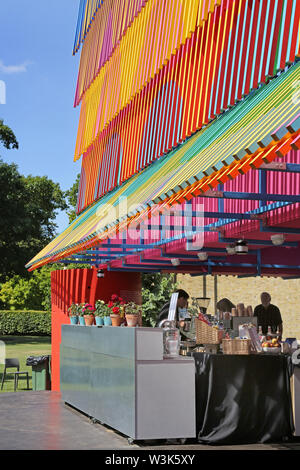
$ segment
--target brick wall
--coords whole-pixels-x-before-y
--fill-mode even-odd
[[[260,293],[266,291],[270,293],[272,299],[271,302],[279,307],[283,320],[283,337],[295,337],[300,341],[300,279],[290,280],[284,280],[280,278],[262,278],[258,277],[248,278],[238,278],[234,276],[217,276],[217,301],[226,296],[235,304],[242,302],[245,306],[252,305],[253,308],[260,303]],[[189,293],[190,296],[199,297],[203,296],[203,276],[193,277],[187,274],[178,274],[177,279],[178,285]],[[214,314],[215,296],[215,281],[213,276],[206,276],[206,296],[212,299],[207,313]]]

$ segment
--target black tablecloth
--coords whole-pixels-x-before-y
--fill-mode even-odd
[[[199,353],[193,353],[196,367],[196,400],[197,438],[199,442],[209,444],[233,444],[267,442],[277,442],[285,438],[291,438],[294,431],[293,415],[290,386],[290,376],[292,372],[292,367],[290,357],[282,355],[230,355]]]

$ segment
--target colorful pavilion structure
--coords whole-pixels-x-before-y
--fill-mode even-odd
[[[82,50],[75,95],[75,106],[81,106],[74,160],[82,159],[77,205],[77,219],[28,263],[27,268],[33,270],[49,263],[88,263],[94,268],[83,283],[75,273],[59,272],[53,274],[53,303],[64,314],[70,300],[83,298],[91,284],[92,299],[97,295],[97,271],[138,285],[139,272],[177,272],[195,275],[218,274],[245,276],[279,276],[287,280],[300,275],[300,3],[296,0],[103,0],[81,0],[73,53]]]

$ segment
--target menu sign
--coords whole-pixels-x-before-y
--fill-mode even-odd
[[[168,317],[168,321],[174,321],[175,319],[176,310],[177,306],[178,297],[178,293],[173,293],[171,297],[170,305],[169,310]]]

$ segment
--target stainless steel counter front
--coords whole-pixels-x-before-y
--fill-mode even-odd
[[[102,327],[71,325],[62,325],[62,334],[60,356],[61,369],[60,374],[62,399],[88,415],[136,440],[179,438],[194,438],[196,434],[195,395],[195,364],[193,358],[180,356],[173,359],[163,360],[163,345],[162,330],[157,328]]]

